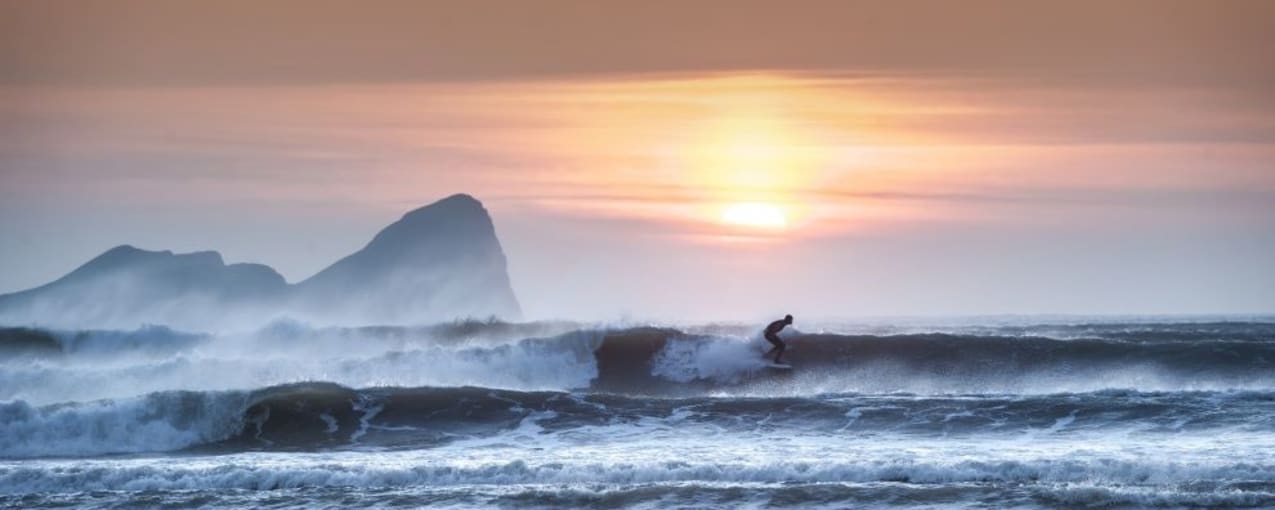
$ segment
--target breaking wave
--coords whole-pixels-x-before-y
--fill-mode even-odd
[[[1261,432],[1275,428],[1275,392],[1143,392],[1119,391],[1031,396],[1007,395],[965,395],[939,396],[833,394],[796,398],[720,397],[652,398],[598,393],[526,392],[480,388],[374,388],[358,390],[327,383],[301,383],[245,392],[162,392],[136,398],[36,407],[21,401],[0,404],[0,458],[50,457],[173,451],[197,447],[219,451],[271,450],[280,451],[362,448],[416,449],[534,429],[532,436],[547,438],[560,433],[657,430],[670,427],[716,430],[723,433],[882,433],[912,437],[947,437],[1014,434],[1020,436],[1098,433],[1118,429],[1145,434],[1173,434],[1221,429],[1244,432]]]
[[[926,506],[1269,506],[1275,503],[1275,323],[1219,323],[849,328],[833,333],[789,333],[791,371],[773,371],[760,356],[767,346],[749,326],[593,327],[576,324],[461,323],[434,327],[319,328],[286,321],[252,333],[210,335],[151,328],[129,331],[0,330],[0,506],[111,506],[124,490],[135,504],[159,506],[313,506],[353,500],[363,505],[663,507],[858,506],[895,502]]]
[[[0,331],[0,381],[0,400],[23,400],[36,404],[122,398],[163,391],[248,390],[303,381],[326,381],[349,387],[446,387],[473,386],[519,390],[585,391],[674,396],[711,394],[797,396],[825,393],[1015,393],[1038,394],[1126,389],[1146,391],[1275,389],[1275,325],[1267,323],[1115,326],[1054,326],[1038,331],[1012,327],[994,335],[985,330],[889,334],[796,333],[788,337],[791,372],[773,372],[761,355],[769,346],[757,337],[726,328],[688,331],[656,327],[592,328],[569,324],[506,325],[501,323],[422,328],[313,328],[283,322],[251,334],[209,336],[152,328],[129,332]],[[1066,331],[1079,337],[1052,338],[1033,333]]]

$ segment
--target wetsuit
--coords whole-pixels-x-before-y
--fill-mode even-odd
[[[764,337],[775,346],[766,354],[768,355],[773,352],[776,353],[774,359],[775,363],[781,363],[780,359],[786,348],[786,344],[777,336],[777,333],[785,328],[789,324],[783,319],[771,323],[764,329]]]

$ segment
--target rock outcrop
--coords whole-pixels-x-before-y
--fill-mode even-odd
[[[176,255],[170,251],[148,251],[125,245],[110,249],[54,282],[25,291],[0,296],[0,325],[32,325],[72,328],[130,328],[145,324],[159,324],[188,329],[213,330],[255,324],[285,316],[324,324],[390,324],[423,323],[475,317],[520,318],[520,311],[506,272],[506,260],[489,215],[480,202],[469,195],[455,195],[410,212],[378,233],[366,247],[304,281],[291,286],[272,268],[259,264],[226,264],[215,250]]]

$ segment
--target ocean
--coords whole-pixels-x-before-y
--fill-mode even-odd
[[[788,333],[792,371],[768,369],[758,325],[688,325],[464,322],[418,327],[317,328],[284,320],[250,332],[193,333],[152,326],[130,331],[0,330],[0,506],[20,508],[242,508],[472,508],[874,508],[1275,507],[1275,318],[1020,318],[802,324]]]

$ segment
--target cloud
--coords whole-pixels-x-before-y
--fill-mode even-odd
[[[0,77],[9,83],[166,85],[289,84],[479,80],[521,80],[540,77],[638,73],[773,70],[862,71],[892,73],[961,73],[1106,83],[1247,83],[1268,88],[1275,78],[1266,56],[1275,39],[1269,28],[1275,6],[1259,0],[1216,2],[1156,1],[1026,3],[1007,0],[864,2],[809,0],[798,3],[750,0],[690,2],[593,2],[588,0],[428,2],[401,0],[316,4],[305,0],[168,2],[161,0],[94,0],[70,3],[22,0],[4,2],[0,25]]]

